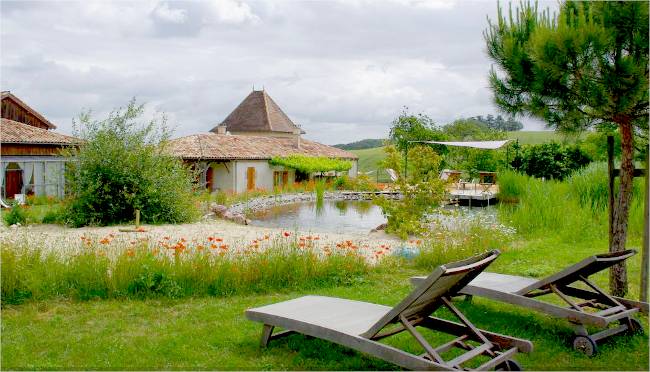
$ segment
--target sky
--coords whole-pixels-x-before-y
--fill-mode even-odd
[[[497,9],[496,1],[441,0],[423,1],[400,0],[262,1],[217,0],[195,1],[66,1],[22,2],[1,0],[0,5],[0,87],[9,90],[54,123],[60,132],[72,134],[72,119],[84,110],[91,110],[97,119],[105,118],[111,110],[125,106],[132,97],[146,104],[146,118],[164,113],[176,137],[207,131],[220,122],[254,89],[265,89],[295,123],[304,128],[306,138],[328,144],[345,143],[366,138],[386,138],[393,119],[406,107],[409,112],[426,114],[441,126],[459,118],[499,113],[494,104],[487,77],[491,67],[482,34],[487,26],[487,18],[495,19]],[[528,130],[541,130],[544,124],[528,118],[519,118]],[[539,1],[541,6],[556,6],[554,2]]]

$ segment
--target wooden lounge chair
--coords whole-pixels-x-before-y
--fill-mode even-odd
[[[521,367],[511,358],[518,352],[530,352],[533,346],[529,341],[506,336],[477,329],[449,300],[498,256],[499,251],[492,251],[469,259],[441,266],[421,281],[417,288],[395,307],[331,297],[307,296],[246,311],[246,318],[263,323],[261,346],[266,347],[269,341],[294,333],[299,333],[327,340],[366,353],[408,369],[423,370],[449,370],[467,368],[466,363],[482,354],[483,359],[477,369],[501,368],[514,371]],[[410,333],[425,351],[423,355],[415,355],[378,341],[404,331]],[[457,336],[451,341],[436,347],[429,344],[416,327],[421,327]],[[460,323],[430,316],[434,311],[443,306],[447,308],[459,319]],[[464,353],[448,360],[443,359],[442,355],[455,348],[464,349]],[[273,334],[274,327],[282,327],[284,331]]]
[[[633,317],[638,311],[648,313],[648,304],[627,299],[612,296],[606,293],[592,282],[588,280],[589,276],[602,271],[636,254],[633,249],[620,252],[602,254],[589,257],[555,274],[539,280],[532,278],[486,272],[481,273],[458,293],[470,296],[479,296],[535,310],[551,316],[568,320],[575,329],[573,344],[574,349],[589,355],[597,353],[597,341],[625,332],[633,332],[643,331],[640,322]],[[547,295],[552,296],[569,306],[562,306],[537,299]],[[418,285],[427,279],[425,277],[412,277],[412,284]],[[587,326],[597,327],[599,331],[589,334]],[[573,285],[581,282],[587,289],[578,288]],[[614,327],[609,327],[613,323],[618,325]]]

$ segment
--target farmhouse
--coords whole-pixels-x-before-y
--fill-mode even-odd
[[[357,173],[357,156],[350,152],[301,138],[305,132],[288,117],[264,90],[251,92],[223,122],[216,126],[208,133],[195,134],[170,141],[167,150],[172,154],[202,169],[201,182],[209,191],[229,191],[240,192],[257,189],[270,189],[312,178],[315,174],[307,174],[282,166],[275,166],[268,163],[272,158],[298,155],[348,160],[353,164],[347,173],[354,178]]]
[[[0,172],[1,196],[3,200],[14,198],[16,194],[31,195],[42,195],[64,197],[64,169],[66,158],[61,155],[61,149],[70,146],[79,145],[80,139],[51,131],[57,127],[9,91],[3,91],[1,95],[0,144]]]

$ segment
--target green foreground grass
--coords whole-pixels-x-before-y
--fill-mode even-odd
[[[286,370],[389,370],[397,367],[382,361],[324,341],[297,335],[272,342],[267,349],[259,349],[260,325],[249,321],[244,316],[245,309],[310,294],[333,296],[390,305],[396,304],[411,290],[408,280],[409,276],[427,274],[411,265],[403,264],[372,271],[352,285],[258,295],[240,295],[228,297],[203,297],[180,300],[160,299],[138,300],[104,300],[81,302],[63,300],[30,302],[4,307],[2,311],[2,369],[104,369],[149,370],[153,369]],[[648,335],[618,336],[599,344],[600,354],[591,358],[573,351],[570,346],[572,331],[567,323],[536,313],[475,297],[472,303],[458,301],[459,308],[479,327],[493,331],[531,340],[535,348],[534,353],[517,355],[517,359],[527,370],[648,370]],[[547,275],[588,255],[605,251],[606,243],[602,241],[564,240],[552,235],[524,241],[518,240],[508,244],[500,258],[490,267],[491,271],[540,277]],[[637,298],[640,258],[637,254],[629,263],[631,298]],[[405,333],[385,340],[390,344],[415,352],[421,351],[415,341]],[[439,334],[425,333],[432,344],[448,341],[450,337]],[[597,283],[606,288],[606,272],[593,277]],[[644,315],[641,320],[647,333],[648,322]],[[448,313],[439,310],[435,315],[449,317]],[[632,240],[630,246],[639,246],[639,241]]]

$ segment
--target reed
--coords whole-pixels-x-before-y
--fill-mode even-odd
[[[499,214],[502,221],[514,227],[526,237],[551,235],[560,235],[564,240],[587,239],[606,239],[607,235],[608,214],[607,207],[608,193],[606,164],[601,163],[593,163],[587,167],[576,172],[564,181],[550,180],[545,181],[507,171],[500,179],[500,196],[505,194],[507,198],[519,200],[515,206],[507,203],[499,205]],[[640,236],[643,230],[643,187],[642,180],[636,178],[629,218],[629,232],[632,237]]]

